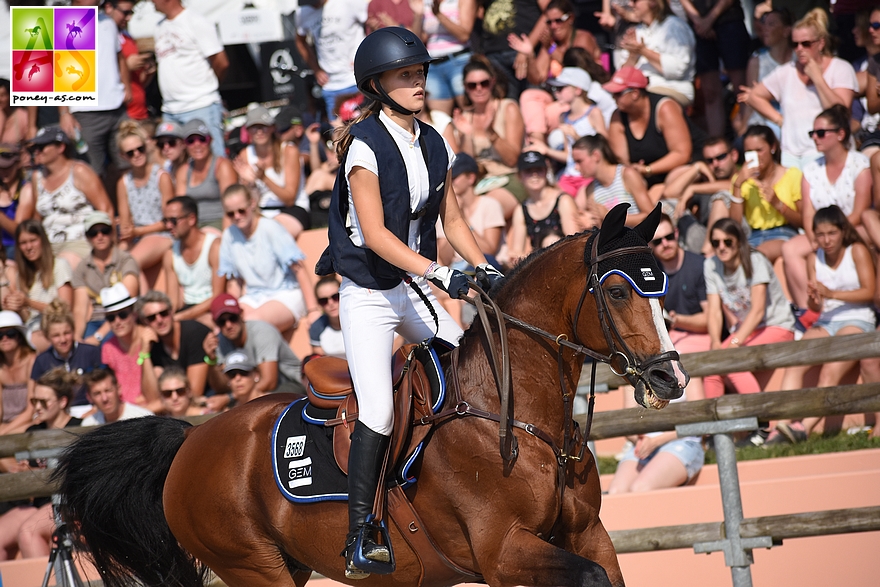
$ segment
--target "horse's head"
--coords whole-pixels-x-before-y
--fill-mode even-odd
[[[660,219],[660,205],[633,230],[624,226],[628,204],[620,204],[608,213],[599,232],[587,240],[584,256],[587,272],[587,288],[592,295],[582,295],[574,320],[579,340],[590,341],[593,349],[598,351],[601,344],[610,357],[610,368],[634,385],[636,402],[645,407],[659,409],[681,396],[688,381],[688,375],[681,365],[665,324],[661,302],[666,293],[667,279],[647,244],[653,236]],[[596,333],[595,322],[583,315],[591,300],[596,309],[600,334]]]

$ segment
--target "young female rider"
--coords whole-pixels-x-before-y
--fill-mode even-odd
[[[370,561],[390,562],[389,544],[378,544],[360,530],[370,514],[392,430],[392,388],[390,364],[395,331],[409,340],[419,341],[434,336],[454,346],[463,332],[431,294],[427,279],[457,299],[468,291],[467,279],[461,272],[434,263],[436,256],[435,222],[440,216],[448,242],[474,267],[485,289],[495,284],[504,277],[488,264],[470,232],[450,189],[452,149],[434,129],[413,119],[415,114],[425,106],[425,76],[431,59],[420,39],[405,28],[389,27],[372,32],[360,45],[353,66],[358,87],[372,101],[355,121],[343,129],[336,145],[341,164],[332,198],[329,221],[329,246],[316,267],[317,274],[339,273],[343,278],[340,291],[340,315],[346,354],[359,405],[359,418],[352,433],[349,463],[349,532],[344,550],[347,579],[361,579],[370,574],[354,565],[355,546],[359,533],[363,535],[361,555]],[[440,321],[437,328],[422,297],[434,306]]]

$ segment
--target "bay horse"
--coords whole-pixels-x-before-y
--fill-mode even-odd
[[[647,247],[659,221],[659,207],[635,229],[624,228],[625,204],[610,211],[600,230],[568,237],[522,262],[493,297],[503,313],[529,322],[527,327],[511,326],[508,332],[513,418],[532,427],[532,433],[516,427],[517,447],[509,461],[500,457],[498,421],[476,417],[451,417],[435,424],[417,470],[418,481],[404,490],[434,541],[451,562],[492,586],[624,586],[624,582],[610,538],[598,517],[601,498],[598,469],[590,451],[565,455],[565,430],[571,427],[570,400],[584,364],[584,353],[600,356],[633,382],[638,403],[655,409],[680,396],[687,381],[665,328],[659,298],[667,280]],[[230,587],[303,587],[313,570],[337,581],[363,585],[444,587],[467,579],[437,581],[421,574],[420,563],[398,529],[389,525],[396,561],[395,572],[346,582],[341,551],[348,528],[347,506],[343,501],[294,504],[283,498],[273,479],[270,439],[274,422],[295,397],[270,394],[217,416],[196,427],[170,418],[150,417],[109,424],[83,436],[66,450],[54,477],[60,481],[64,518],[80,544],[85,544],[107,587],[129,585],[133,577],[148,586],[202,587],[207,567]],[[471,408],[499,415],[501,403],[478,320],[465,335],[458,350],[443,357],[446,380],[457,379],[463,397]],[[664,285],[650,296],[639,294],[648,279]],[[449,356],[457,354],[457,370],[453,373]]]

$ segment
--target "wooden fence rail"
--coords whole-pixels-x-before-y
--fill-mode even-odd
[[[880,530],[880,506],[868,507],[748,518],[741,521],[741,538],[771,536],[775,545],[785,539]],[[690,549],[696,543],[717,541],[726,538],[723,522],[714,522],[672,526],[613,531],[608,532],[618,554],[663,550]]]
[[[761,420],[771,420],[851,414],[880,411],[880,383],[744,395],[730,395],[712,399],[672,404],[660,411],[637,408],[596,413],[592,424],[591,439],[598,439],[660,431],[674,430],[676,425],[734,419],[748,417],[757,417]],[[14,453],[67,446],[80,433],[88,432],[89,428],[40,431],[16,435],[0,436],[0,457],[14,456]],[[23,473],[0,475],[0,500],[21,499],[30,496],[46,496],[51,494],[53,488],[46,485],[47,475],[42,471],[28,471]],[[209,416],[186,418],[195,424],[205,421]],[[583,427],[585,416],[577,416]]]
[[[874,383],[743,395],[728,395],[713,399],[675,403],[659,411],[637,408],[595,413],[590,436],[594,439],[610,438],[643,433],[674,430],[676,425],[755,417],[762,421],[880,412],[880,383]],[[581,426],[585,425],[585,415],[578,415]]]
[[[806,340],[687,354],[682,356],[682,362],[692,377],[703,377],[709,375],[720,375],[735,372],[768,370],[801,365],[813,365],[842,360],[857,360],[880,356],[880,330],[869,333],[838,337],[828,337]],[[615,388],[627,383],[612,373],[606,364],[599,364],[597,368],[596,382]],[[585,368],[581,375],[579,386],[588,386],[590,381],[590,369]]]

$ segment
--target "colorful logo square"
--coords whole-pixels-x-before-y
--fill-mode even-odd
[[[97,66],[98,7],[82,7],[11,7],[11,30],[10,39],[12,63],[11,96],[13,105],[45,105],[70,101],[81,102],[97,101],[98,73]]]
[[[53,52],[49,51],[13,51],[13,91],[22,92],[53,92],[53,70],[52,66]]]
[[[95,50],[96,42],[96,12],[90,8],[74,7],[76,8],[57,8],[54,15],[54,39],[55,49],[71,51],[80,50]]]
[[[16,7],[12,12],[11,23],[11,41],[13,50],[53,50],[54,27],[53,8],[22,8]]]
[[[75,51],[55,51],[55,92],[96,92],[95,81],[95,52]]]

